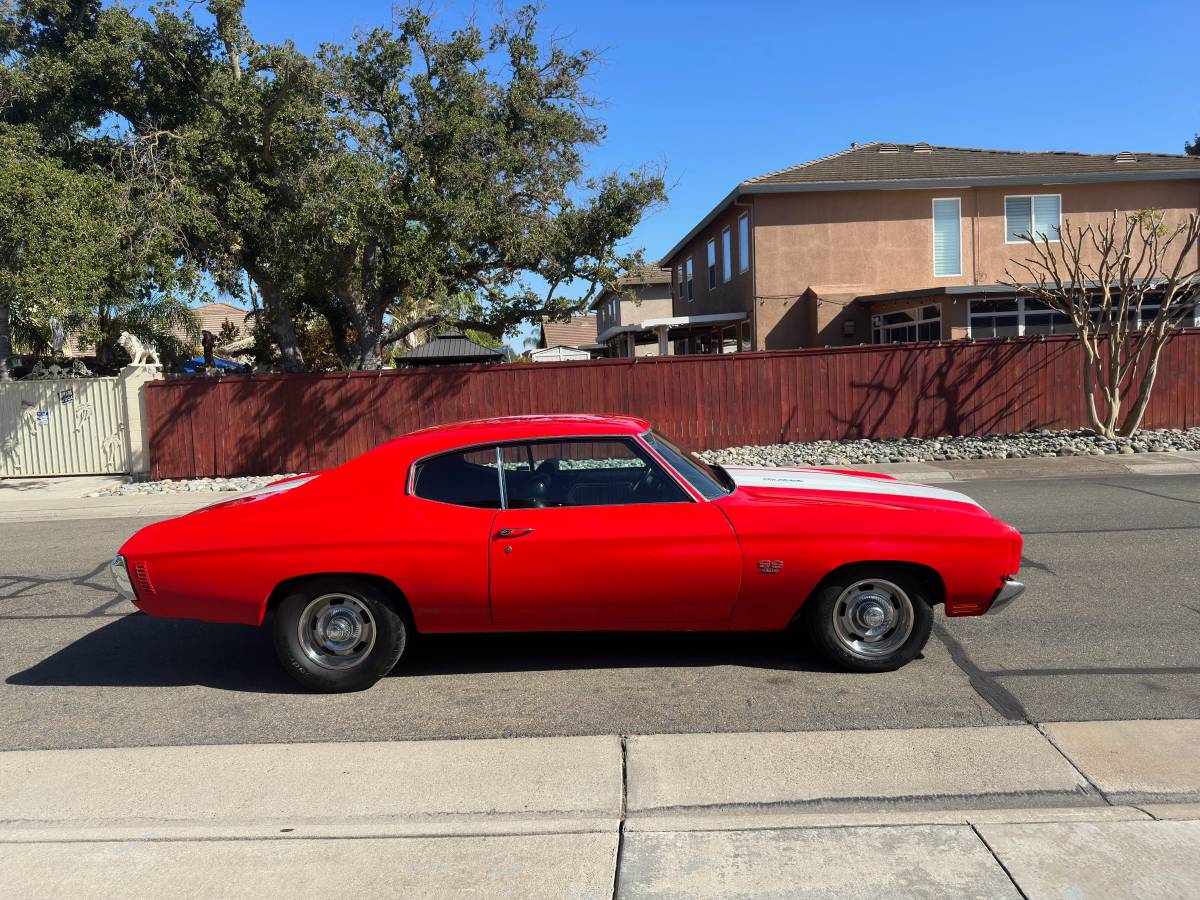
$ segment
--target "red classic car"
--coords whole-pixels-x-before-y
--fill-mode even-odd
[[[410,433],[329,471],[292,478],[141,530],[123,545],[111,568],[119,590],[147,614],[260,625],[271,612],[276,651],[289,672],[307,686],[327,692],[367,688],[392,669],[416,635],[424,633],[581,630],[782,630],[799,620],[824,656],[849,669],[873,672],[896,669],[918,656],[930,634],[934,605],[950,616],[978,615],[1003,608],[1020,594],[1021,536],[965,495],[878,475],[822,469],[722,467],[704,464],[634,417],[546,415],[474,421]]]

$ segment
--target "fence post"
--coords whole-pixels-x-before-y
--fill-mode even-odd
[[[136,477],[148,475],[150,469],[148,427],[144,386],[148,382],[161,378],[161,367],[152,365],[130,365],[121,369],[120,376],[124,399],[124,415],[127,457],[130,476]]]

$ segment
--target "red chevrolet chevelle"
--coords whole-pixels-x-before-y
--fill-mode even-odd
[[[952,617],[995,612],[1020,595],[1021,536],[962,494],[879,476],[819,469],[741,468],[705,465],[634,417],[557,415],[490,419],[417,431],[328,471],[290,479],[143,529],[127,541],[111,564],[117,587],[147,614],[260,625],[271,612],[275,645],[286,668],[305,685],[327,692],[367,688],[393,668],[415,635],[423,633],[583,630],[783,630],[799,619],[823,654],[840,666],[870,673],[898,668],[918,655],[929,637],[935,604]]]

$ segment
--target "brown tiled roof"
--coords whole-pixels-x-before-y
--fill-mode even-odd
[[[567,322],[555,322],[543,317],[541,321],[542,331],[541,346],[546,348],[558,346],[573,347],[580,347],[595,344],[597,331],[595,315],[576,315]]]
[[[620,278],[616,280],[615,285],[621,287],[645,285],[670,284],[671,274],[669,269],[651,266],[647,266],[632,270]]]
[[[994,184],[1028,185],[1046,181],[1057,183],[1191,179],[1200,179],[1200,157],[1194,156],[1122,151],[1108,154],[1088,154],[1062,151],[1028,152],[946,147],[923,144],[895,144],[872,142],[804,163],[741,181],[725,198],[659,261],[666,265],[740,195],[757,193],[902,188],[950,188]]]
[[[1036,152],[995,150],[873,142],[815,160],[749,179],[745,184],[766,185],[891,181],[915,179],[1033,177],[1072,175],[1114,175],[1187,171],[1200,178],[1200,157],[1181,155],[1132,152],[1093,154],[1059,151]]]
[[[224,322],[229,321],[239,329],[239,337],[243,338],[249,336],[253,329],[252,320],[247,322],[246,317],[250,311],[227,303],[215,302],[194,307],[193,311],[197,317],[201,331],[207,330],[219,337]],[[176,328],[171,331],[177,339],[186,343],[192,343],[190,339],[182,328]],[[196,347],[200,346],[197,340]]]

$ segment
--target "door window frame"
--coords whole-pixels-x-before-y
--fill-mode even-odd
[[[551,436],[500,441],[484,441],[443,450],[414,459],[409,468],[405,494],[419,499],[464,509],[485,509],[418,496],[415,492],[415,482],[418,469],[422,464],[436,458],[492,448],[495,450],[501,504],[494,512],[509,511],[507,491],[503,474],[503,449],[508,447],[550,443],[598,441],[622,441],[634,451],[636,456],[644,457],[648,465],[658,465],[684,493],[684,500],[629,504],[604,504],[603,507],[631,506],[653,506],[674,505],[687,502],[708,502],[671,466],[638,435],[623,433],[619,434],[596,434]],[[601,508],[601,505],[568,507],[548,507],[558,509]],[[520,508],[519,512],[530,512],[535,510]]]

